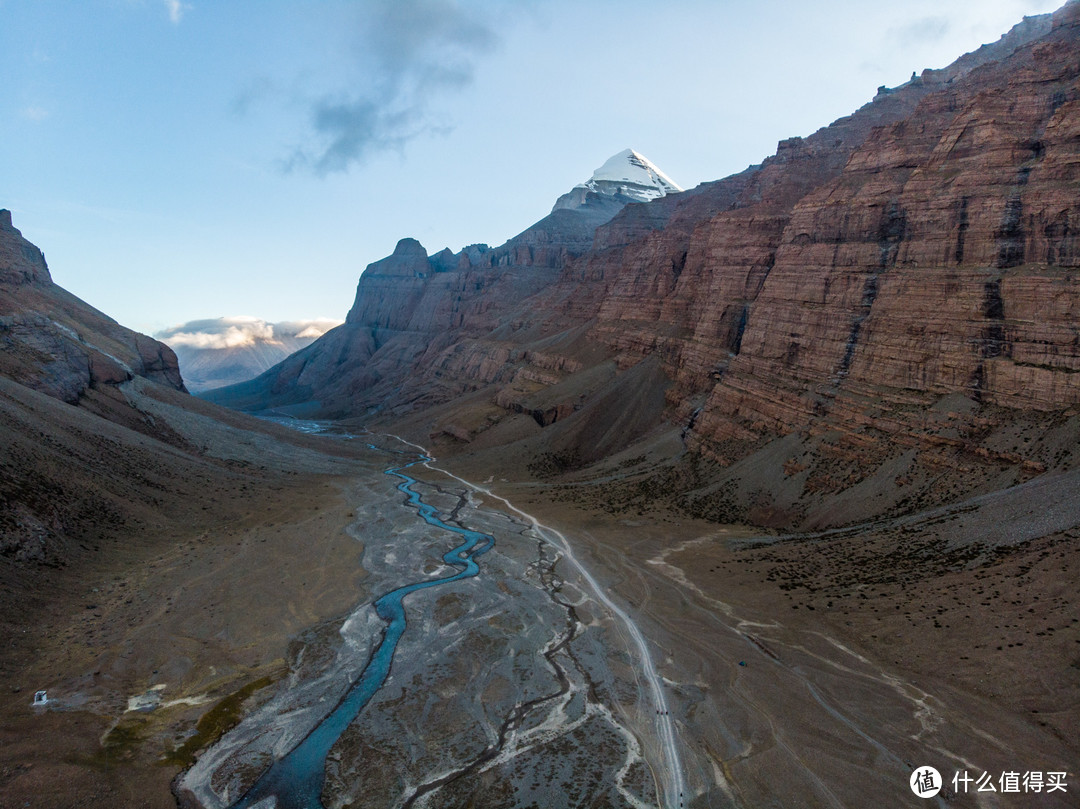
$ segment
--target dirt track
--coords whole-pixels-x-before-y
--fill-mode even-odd
[[[703,523],[668,514],[629,518],[549,501],[532,487],[503,486],[502,491],[562,530],[582,548],[585,562],[607,573],[615,590],[634,608],[642,628],[662,646],[661,671],[672,683],[691,784],[700,806],[759,805],[911,806],[907,780],[916,766],[933,765],[947,778],[966,769],[974,778],[986,772],[1066,771],[1067,781],[1080,779],[1075,728],[1080,721],[1080,616],[1071,591],[1080,569],[1080,555],[1072,535],[1054,535],[979,560],[923,559],[904,576],[903,547],[893,536],[858,533],[834,539],[747,543],[748,529]],[[1001,796],[1002,806],[1070,806],[1080,785],[1066,793]],[[973,794],[949,797],[953,806],[977,806]],[[926,550],[918,545],[907,552],[918,556]]]

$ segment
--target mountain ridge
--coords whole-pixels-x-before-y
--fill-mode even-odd
[[[396,281],[384,272],[361,276],[347,328],[245,386],[219,391],[214,400],[247,409],[295,405],[303,412],[363,418],[412,418],[418,437],[443,443],[445,451],[481,451],[514,444],[540,468],[565,472],[597,462],[666,424],[682,434],[683,450],[711,464],[710,480],[671,483],[688,507],[709,515],[788,527],[830,525],[855,513],[827,504],[858,497],[858,483],[889,474],[896,445],[913,448],[891,477],[915,481],[909,491],[868,501],[867,513],[889,514],[913,497],[928,497],[935,463],[952,468],[953,495],[1069,464],[1071,456],[1017,453],[1005,437],[1010,420],[1029,412],[1066,411],[1077,404],[1076,352],[1066,337],[1075,291],[1064,270],[1076,265],[1073,132],[1077,125],[1077,3],[1070,3],[1053,15],[1027,19],[994,44],[878,95],[865,106],[808,136],[782,140],[773,156],[737,175],[647,203],[626,205],[594,230],[590,250],[510,241],[487,256],[486,274],[464,260],[453,271]],[[790,482],[759,507],[743,506],[769,478]],[[767,448],[790,434],[803,434],[798,452],[778,459]],[[619,377],[638,377],[648,413],[642,413]],[[613,435],[605,424],[628,410],[626,428]],[[1060,301],[1060,310],[1036,311],[1045,295]],[[750,457],[753,469],[732,469]]]
[[[0,335],[5,349],[0,355],[0,373],[20,383],[70,403],[77,403],[88,389],[116,385],[140,375],[178,390],[185,390],[174,353],[164,344],[126,328],[53,283],[44,255],[13,226],[11,212],[0,209]]]

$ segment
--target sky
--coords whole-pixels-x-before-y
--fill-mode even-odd
[[[412,235],[432,253],[477,242],[498,245],[546,215],[556,199],[625,147],[638,150],[684,188],[730,175],[774,153],[779,139],[809,134],[869,102],[880,85],[893,87],[997,38],[1025,16],[1055,10],[1064,0],[909,0],[899,3],[836,0],[308,0],[0,0],[0,207],[12,210],[15,226],[44,251],[56,282],[127,326],[150,333],[196,319],[243,316],[279,321],[345,318],[364,266],[392,252],[398,239]]]

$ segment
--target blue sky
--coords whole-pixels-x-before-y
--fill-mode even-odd
[[[812,132],[871,100],[879,85],[897,86],[925,67],[939,67],[1003,33],[1025,15],[1053,11],[1063,0],[907,0],[903,3],[692,0],[316,0],[0,0],[0,206],[12,209],[16,226],[45,252],[55,281],[126,325],[148,332],[200,318],[247,315],[272,321],[345,316],[364,266],[390,252],[400,237],[416,236],[431,252],[474,242],[501,243],[546,214],[557,197],[622,148],[636,148],[685,188],[728,175],[773,153],[778,139]]]

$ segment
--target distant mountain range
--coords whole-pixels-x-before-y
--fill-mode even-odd
[[[188,322],[157,333],[155,337],[170,346],[176,353],[184,380],[189,390],[195,393],[252,379],[296,351],[308,345],[341,322],[327,319],[271,323],[255,317],[222,317]]]

